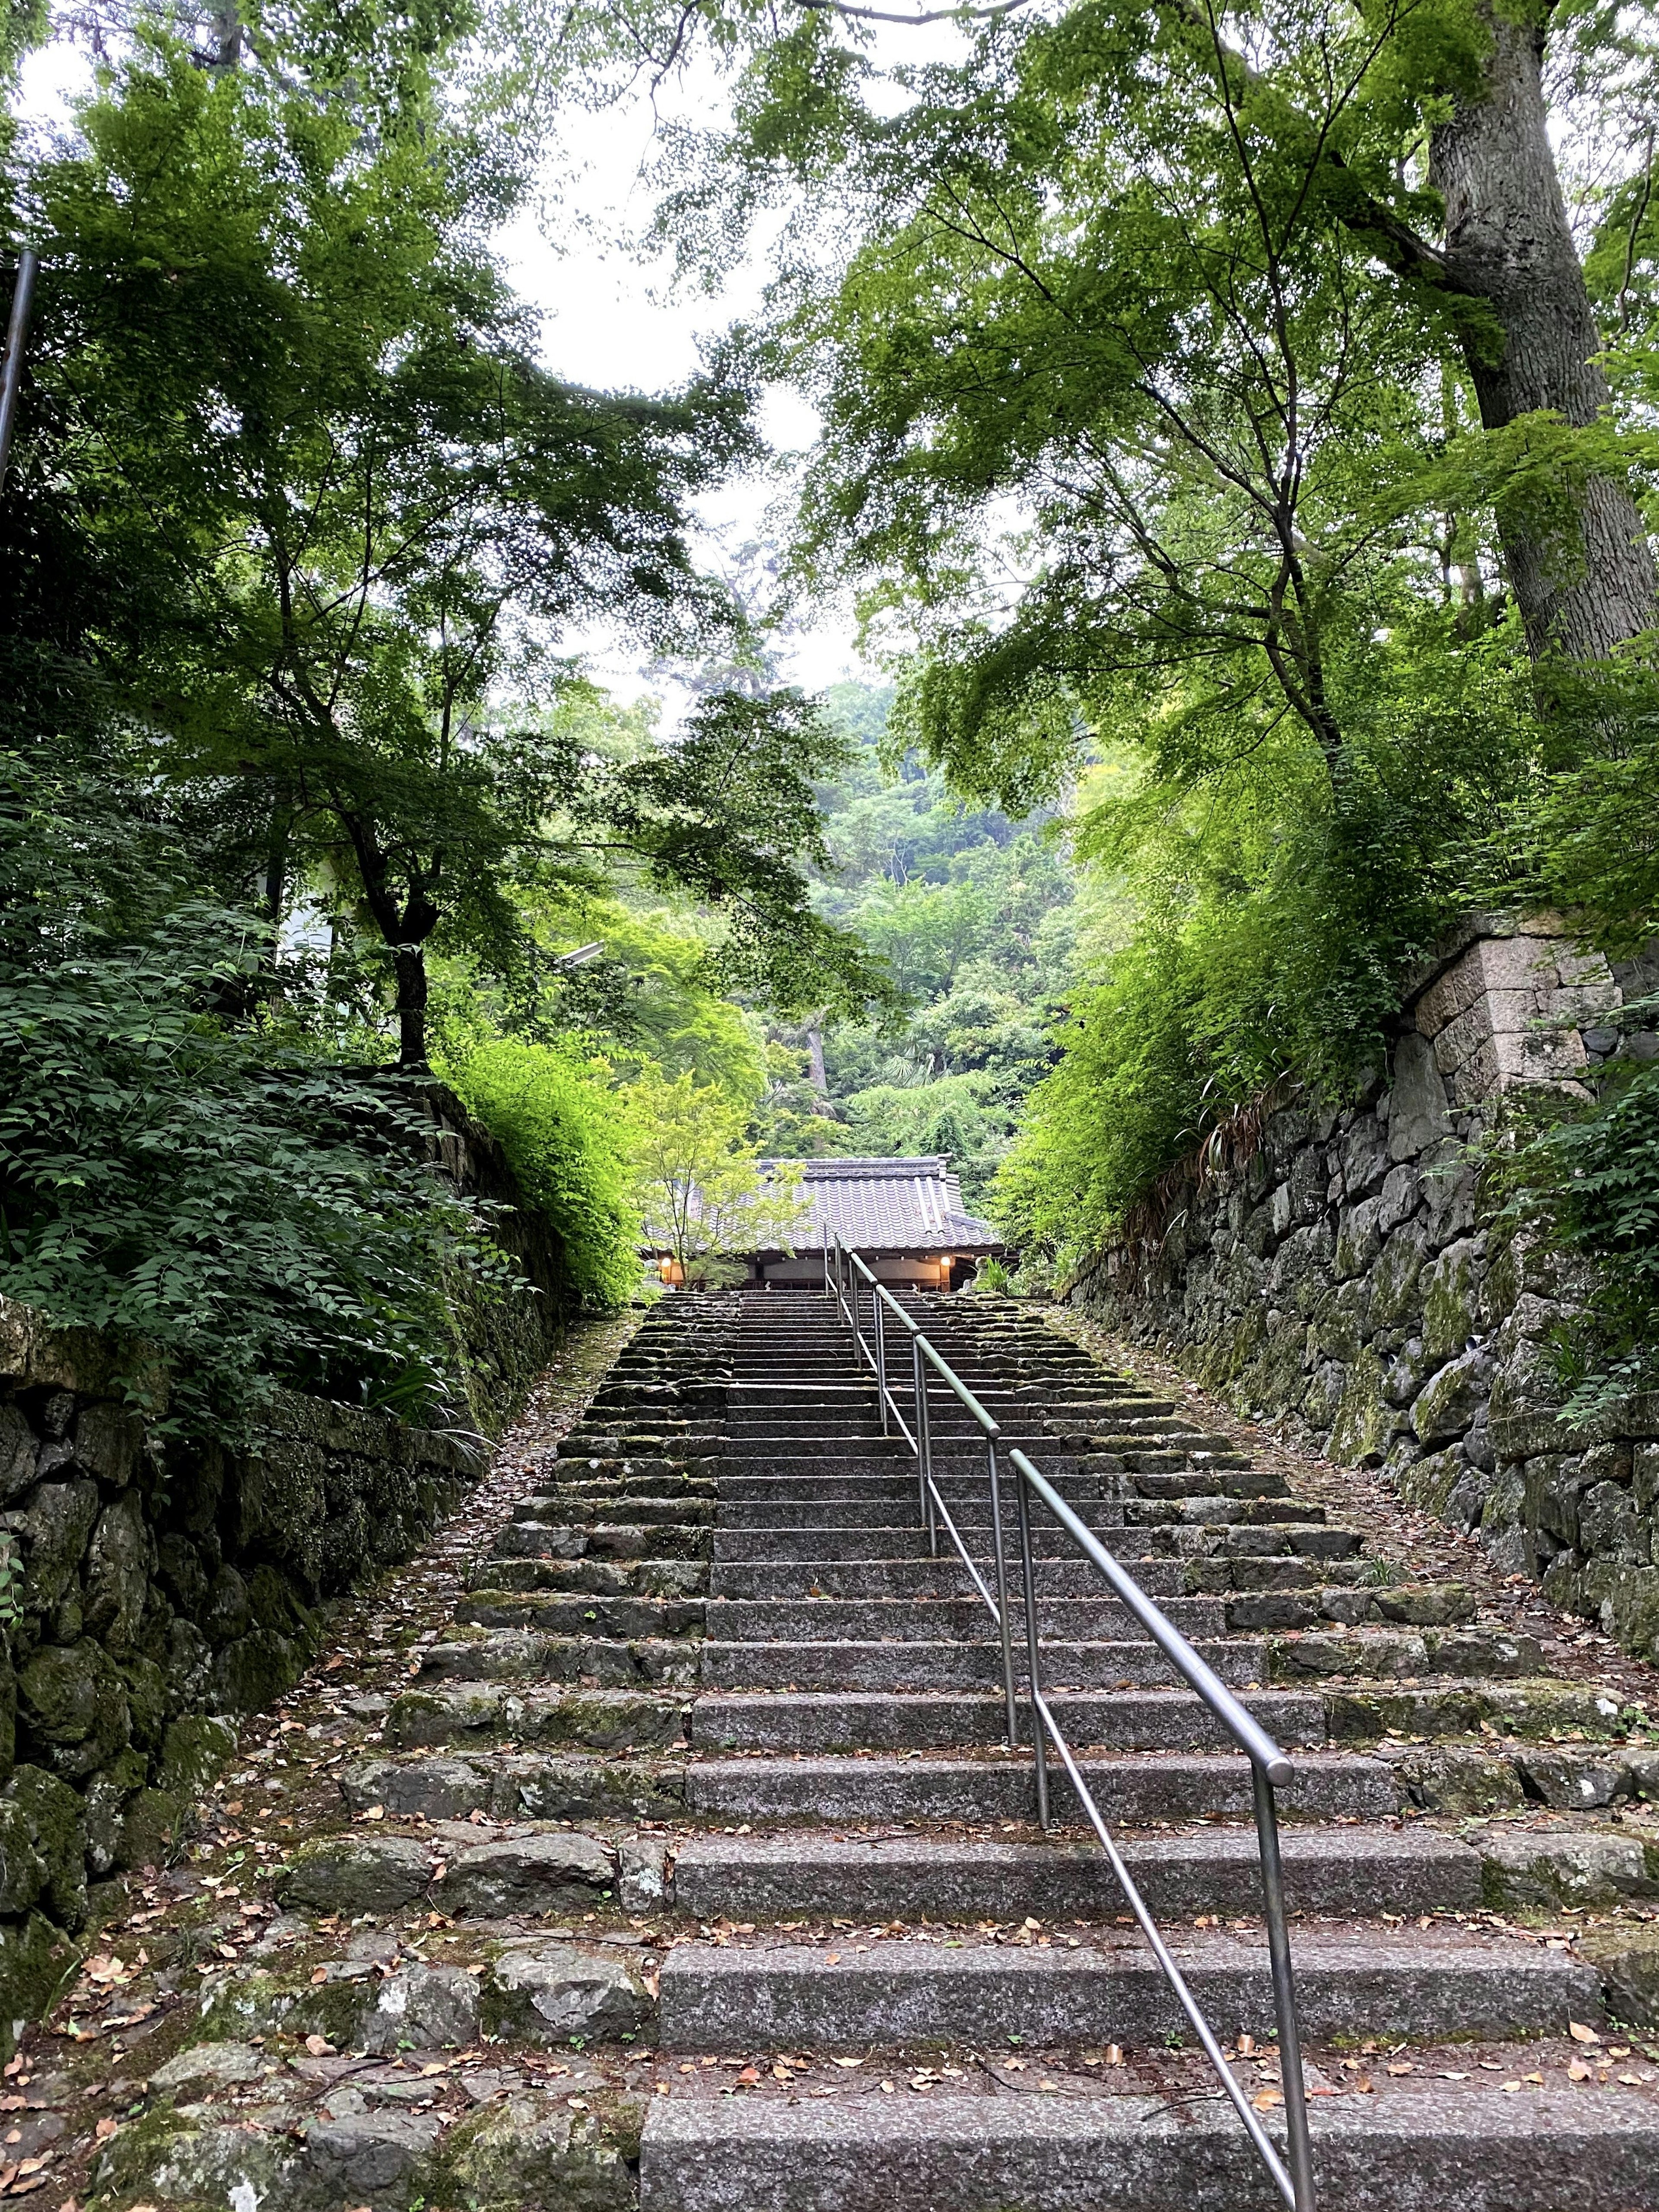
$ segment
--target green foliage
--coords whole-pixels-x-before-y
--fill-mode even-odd
[[[1491,1156],[1494,1181],[1513,1222],[1530,1224],[1565,1258],[1583,1262],[1582,1309],[1565,1328],[1558,1347],[1568,1389],[1565,1410],[1569,1419],[1592,1420],[1629,1392],[1659,1385],[1659,1066],[1626,1065],[1601,1098],[1562,1110],[1561,1101],[1539,1098]],[[1656,1012],[1655,1001],[1632,1008],[1632,1018]]]
[[[1652,800],[1659,784],[1659,687],[1651,671],[1633,660],[1595,672],[1553,668],[1543,769],[1520,793],[1484,857],[1491,888],[1519,900],[1571,913],[1591,941],[1615,956],[1637,952],[1659,932],[1659,812]]]
[[[427,1414],[459,1395],[459,1376],[440,1281],[453,1272],[485,1296],[506,1294],[506,1278],[478,1220],[425,1166],[426,1130],[418,1103],[307,1053],[300,1039],[235,1029],[213,1011],[244,988],[266,948],[246,918],[200,900],[176,846],[131,820],[117,790],[67,774],[52,781],[12,756],[0,783],[0,1049],[8,1073],[0,1109],[0,1291],[64,1323],[118,1330],[127,1340],[130,1381],[161,1357],[173,1368],[174,1419],[242,1434],[278,1382]]]
[[[629,1087],[627,1103],[637,1200],[644,1216],[647,1243],[672,1256],[685,1285],[720,1283],[742,1273],[733,1255],[758,1249],[788,1249],[802,1213],[799,1186],[787,1173],[775,1170],[762,1175],[757,1147],[748,1139],[748,1109],[712,1085],[699,1085],[689,1073],[672,1079],[648,1070]]]
[[[1526,705],[1496,643],[1483,654],[1446,655],[1431,625],[1398,637],[1370,661],[1373,702],[1332,773],[1303,740],[1285,734],[1202,782],[1165,773],[1140,749],[1126,772],[1097,779],[1107,795],[1093,808],[1085,782],[1077,839],[1081,854],[1119,878],[1127,939],[1105,956],[1106,977],[1076,994],[1062,1063],[1036,1086],[1026,1128],[997,1185],[1004,1221],[1021,1239],[1070,1258],[1108,1236],[1160,1175],[1226,1114],[1292,1073],[1327,1097],[1343,1097],[1365,1070],[1380,1069],[1403,977],[1472,897],[1469,855],[1501,823],[1535,738]]]
[[[831,688],[828,708],[857,748],[840,777],[821,788],[830,869],[816,897],[825,914],[856,930],[882,957],[909,1001],[902,1012],[871,1022],[839,1024],[823,1040],[831,1109],[841,1117],[838,1143],[819,1133],[814,1151],[951,1152],[975,1201],[984,1194],[1024,1091],[1049,1063],[1051,1009],[1069,988],[1073,880],[1062,848],[1039,819],[1018,825],[997,811],[969,808],[949,796],[943,775],[889,745],[890,691],[846,684]]]
[[[858,1152],[878,1156],[948,1154],[959,1175],[965,1200],[974,1206],[984,1198],[1012,1131],[1013,1113],[994,1076],[972,1073],[945,1076],[913,1085],[879,1085],[854,1093],[845,1101],[851,1139]]]
[[[594,889],[609,854],[627,853],[647,881],[721,910],[707,958],[727,987],[861,999],[878,981],[857,949],[809,913],[799,862],[811,856],[811,773],[835,746],[797,694],[706,698],[674,743],[596,749],[571,670],[550,648],[574,622],[623,619],[641,642],[683,652],[741,629],[722,591],[696,570],[685,544],[692,498],[757,451],[743,381],[710,374],[672,398],[610,397],[574,387],[535,360],[532,325],[483,241],[520,189],[503,142],[460,125],[443,85],[468,24],[443,15],[376,27],[387,44],[364,69],[297,18],[307,75],[291,76],[279,42],[243,69],[207,72],[161,33],[139,39],[82,112],[85,148],[43,162],[33,179],[48,251],[21,476],[33,509],[70,533],[76,564],[100,580],[84,635],[111,697],[153,737],[155,772],[216,818],[227,877],[258,878],[273,924],[298,900],[325,908],[344,941],[349,991],[365,971],[395,1006],[403,1060],[424,1060],[428,945],[513,981],[529,961],[521,891]]]
[[[631,1197],[627,1149],[617,1097],[601,1076],[566,1051],[511,1038],[485,1044],[446,1073],[463,1101],[500,1140],[522,1186],[559,1235],[574,1286],[586,1304],[603,1309],[622,1304],[639,1288],[641,1219]]]

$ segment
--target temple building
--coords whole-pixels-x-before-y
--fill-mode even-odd
[[[817,1288],[823,1282],[823,1254],[828,1235],[837,1234],[860,1254],[883,1283],[928,1289],[955,1289],[970,1278],[980,1262],[1006,1249],[995,1229],[964,1208],[957,1178],[949,1169],[947,1154],[902,1158],[840,1158],[761,1164],[793,1170],[800,1175],[803,1212],[792,1256],[776,1249],[748,1254],[750,1285],[793,1289]]]

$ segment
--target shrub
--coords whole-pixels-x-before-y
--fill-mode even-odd
[[[562,1240],[573,1284],[585,1304],[601,1308],[619,1306],[637,1291],[641,1279],[641,1218],[632,1201],[622,1100],[586,1064],[556,1048],[507,1038],[483,1045],[445,1073],[464,1102],[499,1139],[519,1180]]]
[[[0,1290],[61,1323],[115,1329],[160,1352],[173,1371],[173,1419],[233,1434],[248,1429],[277,1383],[422,1413],[453,1395],[459,1375],[441,1283],[460,1267],[494,1296],[507,1279],[477,1218],[425,1164],[424,1124],[398,1091],[262,1030],[240,1027],[215,1009],[242,1004],[269,946],[245,915],[188,896],[180,856],[161,833],[135,820],[131,798],[88,777],[45,774],[15,759],[0,764]]]

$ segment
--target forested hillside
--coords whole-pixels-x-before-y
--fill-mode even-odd
[[[1656,927],[1653,333],[1659,301],[1652,46],[1644,19],[1319,6],[1231,18],[1086,3],[968,12],[898,70],[860,10],[659,8],[650,0],[361,14],[304,1],[237,14],[171,5],[58,23],[103,57],[72,131],[7,137],[5,221],[43,257],[0,525],[7,762],[0,839],[0,1042],[8,1058],[1,1289],[67,1316],[137,1329],[202,1367],[204,1402],[228,1407],[273,1377],[423,1402],[454,1386],[442,1280],[493,1270],[483,1221],[410,1159],[411,1098],[440,1075],[493,1125],[567,1242],[586,1296],[623,1294],[659,1162],[672,1189],[739,1188],[759,1152],[949,1150],[1042,1282],[1119,1232],[1168,1168],[1287,1084],[1325,1103],[1353,1097],[1382,1062],[1407,975],[1462,915],[1556,908],[1586,945],[1630,951]],[[708,287],[746,254],[770,282],[678,390],[596,393],[562,375],[500,255],[505,227],[540,205],[564,116],[687,86],[697,69],[722,91],[663,134],[641,237]],[[1513,1132],[1511,1187],[1575,1248],[1625,1259],[1616,1338],[1645,1341],[1659,1073],[1639,1060]],[[781,386],[817,410],[787,541],[763,549],[777,604],[755,607],[702,558],[702,501],[765,465],[762,395]],[[807,698],[778,673],[777,638],[815,597],[853,612],[893,685]],[[605,623],[688,709],[618,707],[584,672],[579,641]],[[8,70],[52,26],[26,9],[7,16]]]
[[[846,771],[819,787],[829,861],[814,892],[818,912],[855,933],[884,963],[902,1002],[872,1018],[778,1035],[800,1038],[801,1077],[787,1095],[811,1109],[814,1081],[822,1080],[819,1123],[793,1133],[817,1152],[948,1152],[955,1158],[971,1202],[985,1203],[995,1168],[1006,1153],[1024,1097],[1054,1056],[1051,1033],[1073,970],[1079,922],[1067,854],[1053,809],[1014,822],[997,809],[966,805],[951,798],[943,775],[910,753],[883,758],[892,691],[844,682],[828,693],[830,715],[857,747]]]
[[[846,749],[813,704],[784,684],[705,684],[672,741],[604,700],[560,647],[573,625],[604,617],[662,653],[716,665],[746,653],[744,614],[690,550],[694,501],[757,453],[750,386],[720,372],[653,398],[587,392],[544,367],[490,240],[532,180],[506,113],[455,98],[471,16],[359,17],[306,4],[264,20],[162,14],[116,25],[73,135],[10,137],[6,205],[43,251],[0,524],[0,1292],[171,1365],[178,1422],[240,1432],[283,1383],[419,1413],[494,1418],[465,1370],[457,1312],[525,1293],[492,1245],[489,1212],[434,1171],[425,1101],[440,1076],[489,1124],[558,1238],[575,1295],[603,1305],[638,1288],[644,1140],[693,1103],[760,1098],[764,1040],[730,994],[774,1010],[863,1011],[885,987],[858,942],[813,914],[805,872],[824,859],[813,779],[837,772]],[[10,65],[45,22],[12,11]]]

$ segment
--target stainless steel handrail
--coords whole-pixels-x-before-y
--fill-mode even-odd
[[[1047,1747],[1050,1739],[1140,1929],[1254,2146],[1291,2212],[1315,2212],[1311,2151],[1274,1791],[1294,1778],[1294,1764],[1021,1449],[1010,1445],[1005,1456],[1014,1474],[1029,1698],[1036,1720],[1032,1740],[1038,1820],[1045,1831],[1052,1825]],[[1285,2119],[1286,2159],[1280,2154],[1240,2085],[1132,1878],[1043,1691],[1030,1508],[1035,1495],[1183,1680],[1226,1729],[1250,1762]],[[1000,1631],[1009,1747],[1018,1747],[1018,1711],[998,1448],[1001,1428],[866,1264],[825,1224],[823,1240],[824,1286],[849,1328],[854,1365],[868,1365],[876,1377],[884,1435],[893,1420],[916,1456],[921,1516],[935,1557],[940,1521]],[[927,1371],[930,1366],[973,1418],[986,1439],[995,1587],[994,1596],[966,1547],[934,1479]],[[910,1334],[913,1428],[906,1424],[888,1382],[884,1318],[890,1311]],[[869,1287],[872,1342],[862,1333],[860,1279]]]

